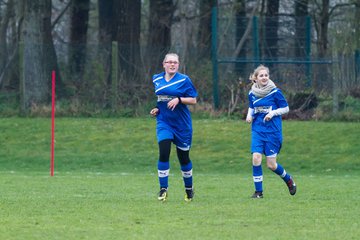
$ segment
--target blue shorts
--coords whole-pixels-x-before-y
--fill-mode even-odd
[[[252,132],[252,133],[251,153],[260,153],[265,155],[266,156],[270,156],[279,154],[281,149],[282,143],[282,137],[280,134],[276,133],[260,133],[253,131]]]
[[[192,131],[190,130],[186,131],[181,131],[181,132],[173,130],[174,129],[163,127],[157,127],[156,131],[157,133],[157,138],[158,142],[159,142],[166,139],[171,139],[174,144],[180,149],[184,151],[186,151],[190,150],[192,139]]]

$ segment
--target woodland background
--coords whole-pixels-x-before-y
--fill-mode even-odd
[[[192,110],[194,114],[207,117],[222,116],[243,117],[247,108],[248,76],[256,65],[263,62],[270,67],[272,78],[285,93],[289,101],[291,111],[288,117],[299,119],[334,119],[360,121],[360,2],[355,0],[175,0],[36,0],[0,0],[0,116],[50,116],[51,108],[51,71],[56,71],[56,111],[59,116],[145,116],[155,103],[151,75],[162,71],[162,59],[167,52],[175,52],[180,55],[181,71],[189,75],[199,91],[198,103]],[[220,64],[218,69],[220,102],[219,107],[214,107],[214,54],[220,59],[232,59]],[[254,62],[253,55],[254,25],[250,24],[255,16],[258,20],[259,43],[257,47],[259,59]],[[304,64],[303,60],[311,60],[311,82],[306,73],[308,65]],[[217,10],[216,21],[218,29],[214,31],[213,9]],[[307,30],[310,34],[310,46],[305,45]],[[306,18],[310,18],[310,28],[305,28]]]

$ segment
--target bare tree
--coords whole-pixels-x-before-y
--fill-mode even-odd
[[[76,91],[79,92],[84,80],[82,76],[84,71],[86,52],[87,35],[89,15],[89,8],[90,0],[72,0],[70,7],[70,31],[69,54],[69,61],[68,65],[70,70],[70,75],[75,83]]]
[[[0,31],[0,89],[2,88],[3,84],[4,77],[12,61],[9,60],[8,46],[6,38],[7,38],[7,32],[9,25],[9,23],[14,14],[14,0],[10,0],[6,3],[4,3],[4,13],[2,17],[1,16]],[[16,54],[17,53],[16,48],[10,54],[10,60],[11,60],[11,55],[13,55],[12,58],[14,58],[14,54]]]
[[[115,39],[118,43],[119,51],[119,65],[120,71],[126,83],[134,82],[137,78],[139,74],[140,51],[140,26],[141,4],[141,0],[125,0],[121,1],[116,1],[114,9],[118,11],[115,15],[114,19],[116,23]]]
[[[250,18],[246,18],[246,1],[244,0],[237,0],[236,3],[235,7],[236,27],[236,33],[235,40],[238,44],[245,35],[248,23],[248,21],[252,21],[252,19]],[[240,76],[244,76],[246,72],[246,63],[236,63],[235,68],[236,73]],[[246,42],[244,38],[243,47],[242,45],[241,49],[237,55],[237,58],[242,59],[246,59]],[[247,33],[246,38],[248,38]]]
[[[212,9],[217,6],[217,0],[201,0],[200,3],[200,20],[198,36],[198,46],[197,46],[199,54],[198,57],[203,58],[203,57],[208,58],[210,58],[211,48],[211,41],[212,31],[211,27],[212,15]]]
[[[356,44],[355,57],[355,61],[359,61],[356,63],[360,63],[360,21],[356,21],[355,24],[355,34]],[[355,67],[355,72],[356,82],[360,82],[360,64],[356,64]],[[355,18],[356,19],[360,19],[360,3],[357,3],[356,5]]]
[[[329,25],[336,13],[340,11],[341,8],[351,6],[357,3],[351,1],[338,3],[336,2],[331,5],[329,0],[321,0],[320,2],[316,1],[312,2],[313,6],[312,12],[312,20],[313,18],[316,34],[317,58],[321,60],[328,58],[331,58],[332,54],[329,50],[329,37],[328,33],[329,29]],[[322,78],[314,79],[313,86],[316,91],[322,90],[327,83],[331,82],[332,76],[329,71],[329,67],[325,65],[321,65],[316,69],[319,75],[323,76]]]
[[[265,52],[265,57],[272,60],[277,60],[278,52],[278,31],[279,23],[278,19],[279,13],[279,0],[268,0],[267,3],[267,7],[265,25],[265,38],[266,46],[264,54]],[[271,63],[267,65],[271,66]]]
[[[322,0],[322,3],[320,8],[319,9],[319,13],[316,17],[315,15],[315,20],[316,28],[318,36],[317,42],[318,56],[321,60],[322,59],[326,56],[328,47],[328,26],[330,18],[330,10],[329,12],[330,6],[330,0]]]
[[[295,1],[295,25],[296,23],[295,30],[295,38],[297,42],[295,49],[295,56],[301,59],[304,59],[306,54],[305,52],[306,40],[305,35],[306,37],[306,22],[304,18],[308,15],[308,1],[310,0],[297,0],[299,1]]]
[[[108,0],[106,1],[98,1],[99,21],[99,53],[100,57],[99,59],[99,63],[102,67],[104,74],[105,87],[104,92],[104,104],[105,108],[111,108],[111,103],[112,83],[113,85],[112,78],[112,51],[113,29],[113,0]]]
[[[56,55],[52,39],[51,30],[51,0],[41,0],[37,1],[22,1],[23,17],[23,24],[21,32],[23,47],[23,59],[22,66],[23,70],[22,75],[22,90],[21,94],[22,100],[22,111],[26,113],[30,110],[30,107],[48,103],[50,99],[51,79],[51,74],[52,70],[55,70],[57,74],[57,79],[60,81]],[[60,90],[62,85],[59,81]]]
[[[174,6],[172,0],[150,0],[150,11],[149,28],[148,43],[147,45],[148,49],[147,58],[150,68],[150,72],[160,71],[161,67],[161,63],[164,56],[169,50],[171,46],[171,29]]]
[[[140,27],[141,5],[141,0],[124,0],[122,1],[115,1],[115,5],[114,9],[117,11],[114,17],[115,25],[115,39],[118,44],[118,59],[119,85],[120,89],[118,94],[122,96],[121,99],[123,104],[134,104],[129,100],[128,96],[132,96],[135,101],[135,97],[141,88],[140,83],[143,79],[141,74],[143,70],[140,54]]]

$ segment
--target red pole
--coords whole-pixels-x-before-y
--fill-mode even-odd
[[[51,138],[51,154],[50,171],[50,176],[54,176],[54,148],[55,126],[55,71],[52,71],[52,121]]]

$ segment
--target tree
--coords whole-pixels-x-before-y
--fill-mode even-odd
[[[8,44],[6,40],[7,36],[7,32],[9,25],[10,21],[14,14],[14,0],[10,0],[5,4],[4,9],[5,15],[4,13],[2,17],[0,13],[1,18],[0,31],[0,89],[2,88],[4,81],[3,81],[7,71],[8,71],[10,65],[13,61],[9,61],[9,57],[11,59],[9,56],[8,48]],[[14,58],[17,52],[15,47],[15,49],[12,54],[11,52],[10,55]]]
[[[318,56],[321,59],[325,58],[327,54],[328,44],[328,26],[330,18],[330,11],[329,13],[330,5],[330,0],[322,0],[322,6],[319,10],[319,14],[316,18],[316,28],[318,36],[317,42]]]
[[[360,22],[356,20],[355,25],[355,37],[356,41],[355,52],[355,77],[357,78],[356,81],[359,82],[360,82]],[[355,15],[355,19],[360,19],[360,3],[359,3],[355,5],[356,7]]]
[[[315,26],[316,34],[317,57],[319,60],[323,60],[326,58],[331,58],[330,53],[328,53],[329,42],[328,39],[328,31],[331,15],[335,9],[342,5],[335,5],[332,7],[330,7],[330,0],[321,0],[321,4],[317,4],[313,14],[314,26]],[[325,86],[322,86],[328,82],[332,82],[332,76],[329,72],[329,69],[327,65],[320,65],[317,69],[318,74],[323,76],[322,78],[314,79],[313,83],[313,87],[316,91],[320,91]]]
[[[245,35],[248,22],[248,21],[252,21],[252,19],[247,19],[246,16],[246,1],[244,0],[237,0],[236,3],[235,11],[236,23],[236,32],[235,41],[236,43],[240,42],[244,35]],[[246,63],[236,63],[235,70],[239,76],[244,76],[246,72]],[[246,46],[246,42],[244,40],[244,43],[240,51],[237,56],[237,58],[244,59],[246,59],[246,49],[245,51]]]
[[[201,58],[210,58],[211,48],[211,44],[212,28],[211,30],[212,22],[212,9],[217,6],[217,0],[200,0],[200,20],[198,36],[198,45],[197,47],[199,52],[198,57]]]
[[[295,48],[295,56],[302,60],[305,59],[306,54],[305,50],[306,46],[306,37],[305,39],[306,33],[306,23],[305,18],[308,14],[308,1],[310,0],[297,0],[299,1],[295,1],[295,25],[296,23],[295,30],[295,39],[297,40]]]
[[[72,0],[70,8],[70,30],[69,53],[69,61],[68,65],[70,70],[70,75],[74,81],[77,93],[79,92],[84,80],[82,76],[84,72],[86,52],[87,35],[89,15],[89,8],[90,0]]]
[[[164,55],[170,50],[171,44],[171,29],[174,6],[172,0],[150,0],[150,8],[149,31],[147,49],[147,54],[148,66],[150,66],[150,72],[160,71],[162,65],[161,65]]]
[[[139,67],[140,60],[140,26],[141,4],[141,0],[125,0],[123,1],[116,1],[114,9],[118,11],[115,15],[115,23],[116,28],[115,33],[115,39],[118,43],[119,51],[119,56],[118,54],[119,61],[120,75],[124,77],[125,82],[130,83],[137,79],[141,67]]]
[[[356,50],[360,51],[360,21],[355,21],[355,36]],[[355,0],[354,0],[354,4],[356,8],[355,11],[355,16],[354,18],[358,20],[359,18],[360,20],[360,3]],[[360,68],[360,66],[357,67]]]
[[[143,70],[140,54],[140,27],[141,5],[141,0],[125,0],[121,1],[115,1],[115,6],[116,12],[114,20],[116,28],[114,37],[118,44],[118,69],[122,91],[118,93],[120,94],[124,104],[132,104],[132,102],[128,100],[128,96],[136,96],[139,89],[139,82],[143,79],[141,74]]]
[[[278,29],[279,23],[278,19],[279,11],[279,0],[268,0],[267,5],[266,17],[265,24],[265,39],[266,45],[264,51],[266,59],[277,60],[278,52],[277,41],[278,43]],[[271,66],[271,63],[267,65]]]
[[[105,108],[111,108],[111,91],[113,82],[112,81],[112,51],[113,29],[113,0],[108,0],[106,1],[98,1],[99,21],[99,53],[100,57],[99,59],[99,63],[102,67],[104,74],[105,85],[104,94],[104,104]]]
[[[23,17],[23,25],[21,31],[21,39],[23,43],[23,57],[22,88],[21,94],[22,100],[22,112],[27,113],[31,107],[49,103],[50,98],[51,80],[51,74],[52,70],[56,70],[59,89],[59,93],[61,96],[63,85],[60,79],[57,63],[57,59],[52,39],[51,30],[51,0],[41,0],[37,1],[22,1]]]

